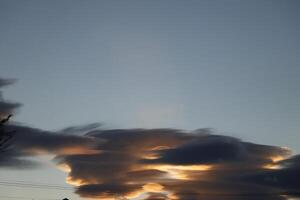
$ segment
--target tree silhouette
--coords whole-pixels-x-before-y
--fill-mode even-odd
[[[0,151],[4,151],[10,144],[11,140],[12,139],[15,132],[16,131],[6,131],[5,129],[5,125],[9,120],[12,116],[11,114],[9,115],[5,118],[0,121]]]

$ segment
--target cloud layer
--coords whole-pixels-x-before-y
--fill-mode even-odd
[[[170,129],[129,129],[125,130],[99,130],[88,133],[87,135],[106,141],[96,148],[101,152],[91,155],[69,155],[57,157],[59,163],[69,167],[69,182],[79,186],[75,192],[84,197],[97,197],[113,199],[115,194],[129,198],[138,196],[153,199],[253,199],[286,199],[286,195],[296,195],[300,188],[299,182],[296,178],[299,172],[299,156],[291,157],[291,151],[286,148],[248,143],[232,137],[212,134],[205,129],[192,132]]]
[[[288,200],[299,196],[300,186],[300,155],[295,155],[287,148],[257,144],[243,141],[237,138],[216,134],[207,129],[201,129],[194,131],[188,131],[172,129],[124,129],[100,130],[97,124],[69,127],[57,132],[46,131],[16,124],[9,124],[4,127],[5,131],[15,131],[16,134],[10,148],[0,154],[0,167],[19,168],[30,168],[40,166],[36,161],[32,161],[32,157],[42,154],[51,154],[55,156],[54,160],[59,168],[65,170],[68,174],[67,182],[75,186],[75,192],[82,197],[106,199],[132,199],[136,198],[150,200],[170,199],[195,200],[203,199],[208,200],[262,200]],[[14,111],[20,104],[9,103],[0,98],[0,114],[6,115]],[[0,87],[12,83],[12,81],[0,79]]]

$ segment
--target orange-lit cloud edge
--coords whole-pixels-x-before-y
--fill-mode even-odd
[[[67,178],[66,182],[78,188],[88,185],[100,186],[112,182],[110,181],[116,182],[122,187],[126,186],[130,187],[133,186],[131,190],[118,192],[117,189],[115,193],[109,188],[100,188],[99,192],[84,193],[77,191],[78,194],[84,198],[91,199],[116,199],[120,198],[127,199],[151,199],[150,195],[159,194],[164,199],[182,199],[177,194],[178,192],[176,188],[179,185],[201,180],[210,181],[210,174],[214,174],[214,170],[220,173],[224,168],[224,174],[228,170],[239,168],[245,168],[246,172],[248,170],[248,166],[241,166],[235,163],[218,162],[210,164],[181,164],[151,163],[152,160],[156,160],[161,158],[160,151],[171,149],[173,149],[185,143],[185,139],[174,140],[168,141],[172,135],[160,140],[157,145],[151,139],[147,143],[147,140],[135,141],[132,145],[137,142],[137,150],[134,150],[130,147],[131,143],[126,143],[127,147],[122,147],[123,152],[117,152],[120,153],[124,153],[125,158],[129,154],[130,160],[123,172],[124,176],[120,175],[118,176],[112,175],[118,172],[111,171],[112,177],[107,174],[103,177],[100,175],[88,178],[72,172],[73,166],[66,161],[60,162],[57,166],[69,174]],[[285,167],[281,162],[292,157],[293,155],[291,150],[286,147],[276,147],[277,149],[274,153],[266,154],[264,158],[268,161],[254,166],[253,169],[258,169],[264,172],[281,169]],[[143,172],[158,172],[152,175],[146,174],[143,178]],[[108,152],[112,152],[119,151],[119,148],[106,150]],[[287,199],[292,199],[287,195],[280,195],[280,197]],[[101,158],[103,151],[98,153],[97,156]],[[151,162],[139,162],[142,160],[150,161]],[[89,152],[89,150],[84,150],[85,154]],[[108,168],[112,160],[109,159]],[[98,171],[102,171],[101,167],[99,167]],[[132,174],[129,176],[125,175],[127,173]],[[90,151],[94,156],[95,152]],[[118,138],[117,143],[122,138]],[[73,156],[76,157],[78,152]],[[103,163],[102,159],[99,163]],[[135,157],[133,160],[131,156]],[[151,143],[150,147],[148,143]],[[211,178],[215,179],[216,177]]]

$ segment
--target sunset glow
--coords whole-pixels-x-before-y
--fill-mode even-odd
[[[149,192],[163,192],[163,188],[164,188],[163,186],[157,183],[148,183],[143,186],[144,191]]]

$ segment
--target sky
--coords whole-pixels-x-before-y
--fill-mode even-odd
[[[180,152],[197,152],[212,146],[204,144],[195,147],[195,140],[206,141],[221,150],[223,143],[227,151],[227,141],[240,151],[240,146],[250,151],[233,158],[246,166],[258,152],[269,152],[261,155],[286,157],[292,150],[294,155],[300,152],[299,142],[300,102],[300,57],[300,27],[299,0],[259,0],[197,0],[179,1],[175,0],[149,1],[144,0],[108,1],[51,0],[45,1],[0,0],[0,85],[3,98],[0,104],[0,114],[15,113],[12,126],[33,135],[43,133],[59,138],[71,134],[71,141],[79,139],[86,140],[93,138],[92,150],[123,151],[129,155],[130,165],[136,170],[145,170],[151,164],[151,169],[169,173],[180,169],[164,169],[160,166],[197,165],[209,165],[205,170],[181,169],[186,179],[165,183],[151,176],[157,185],[150,183],[150,188],[163,186],[165,191],[179,195],[181,199],[192,199],[191,195],[185,198],[182,193],[195,193],[187,191],[179,191],[179,185],[201,187],[203,183],[185,183],[194,170],[197,178],[202,172],[220,165],[215,159],[203,157],[190,158],[197,163],[182,160]],[[33,169],[15,169],[15,161],[0,170],[0,177],[4,180],[32,181],[71,187],[65,182],[66,176],[92,184],[98,183],[95,191],[101,191],[100,180],[90,180],[90,176],[101,177],[110,186],[123,195],[139,191],[143,180],[129,180],[139,184],[126,188],[128,178],[114,177],[106,180],[100,172],[79,175],[61,171],[55,166],[63,164],[76,171],[78,157],[74,158],[55,142],[48,147],[43,147],[31,141],[44,142],[44,136],[39,139],[28,140],[28,144],[37,146],[28,153],[28,146],[17,143],[13,155],[18,158],[24,153],[44,166]],[[162,137],[162,147],[150,145],[155,156],[150,160],[154,162],[135,166],[138,161],[147,157],[145,152],[138,155],[123,143],[119,148],[108,147],[97,140],[118,141],[124,137],[135,138],[136,132],[147,135],[158,134],[157,138]],[[92,196],[91,189],[82,187],[76,191],[70,190],[53,193],[48,197],[54,199],[66,194],[75,200]],[[34,197],[36,189],[26,190],[0,186],[0,193],[9,196],[23,196]],[[149,147],[142,136],[134,143],[143,151]],[[90,151],[90,145],[70,144],[70,148]],[[255,169],[260,166],[272,165],[265,160],[252,165]],[[116,168],[125,174],[132,172],[121,164]],[[100,163],[120,158],[114,154],[103,159]],[[220,160],[226,162],[221,171],[233,163],[226,163],[230,153]],[[282,163],[298,163],[297,157],[293,158]],[[221,183],[215,181],[210,188],[220,188]],[[43,196],[49,190],[38,190],[39,197]],[[94,162],[93,153],[89,152],[89,162]],[[101,124],[97,133],[89,130]],[[201,139],[193,135],[199,128]],[[203,131],[213,138],[202,138]],[[51,161],[53,157],[61,159],[59,163]],[[168,149],[165,140],[172,140]],[[249,170],[243,168],[243,174],[248,175]],[[221,178],[217,169],[213,175]],[[167,198],[153,195],[152,199]],[[259,175],[249,178],[258,181]],[[271,151],[269,146],[259,146],[259,144],[272,145]],[[63,151],[52,150],[58,146]],[[215,139],[215,135],[221,135],[221,139]],[[113,185],[117,179],[120,185]],[[189,139],[181,139],[187,134]],[[256,146],[250,148],[248,142]],[[140,132],[133,128],[141,128]],[[218,154],[213,151],[210,155]]]

